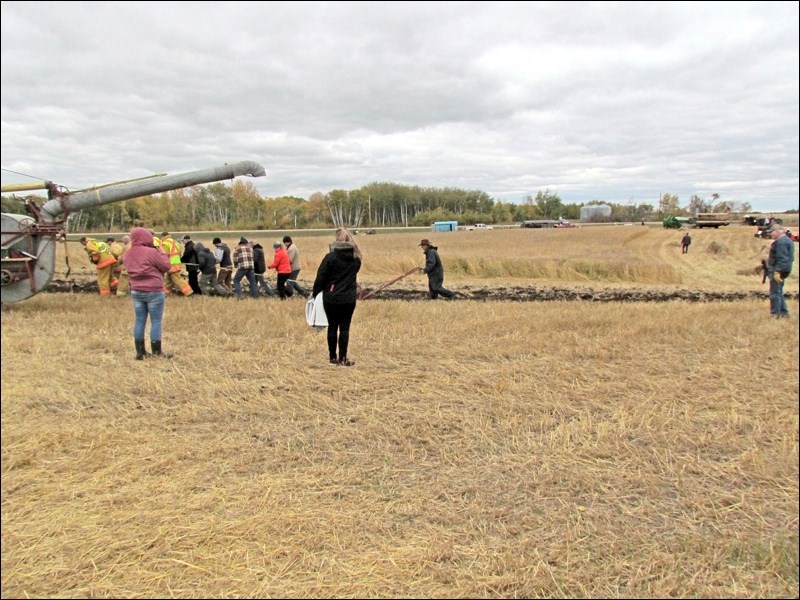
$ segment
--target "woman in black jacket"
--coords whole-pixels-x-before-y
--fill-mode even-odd
[[[346,229],[340,228],[336,234],[336,241],[330,244],[330,251],[323,259],[318,268],[313,288],[313,298],[323,292],[323,305],[328,321],[327,340],[330,364],[351,367],[356,363],[348,359],[349,333],[358,294],[357,274],[361,266],[361,253],[354,239]]]

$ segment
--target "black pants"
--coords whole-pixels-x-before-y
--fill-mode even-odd
[[[278,273],[277,276],[277,283],[276,283],[278,294],[281,300],[293,296],[294,292],[291,288],[287,288],[286,283],[290,276],[289,273],[282,274]]]
[[[443,275],[429,274],[429,299],[436,299],[440,295],[441,295],[449,299],[455,296],[453,292],[443,287]]]
[[[343,360],[347,358],[350,327],[356,303],[340,304],[330,304],[325,300],[323,295],[323,304],[328,322],[327,340],[329,352],[329,360],[337,360],[337,345],[338,347],[338,360]]]
[[[187,268],[188,277],[188,281],[190,286],[194,293],[202,296],[202,290],[199,284],[199,272],[197,268]]]

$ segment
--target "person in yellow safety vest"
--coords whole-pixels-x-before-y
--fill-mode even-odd
[[[106,296],[111,294],[112,286],[116,288],[117,282],[113,278],[113,268],[117,261],[113,255],[107,243],[87,237],[82,237],[80,241],[97,271],[97,281],[100,295]]]
[[[111,236],[106,238],[106,243],[109,247],[110,253],[118,260],[112,269],[112,284],[111,288],[112,294],[116,293],[118,295],[119,280],[123,266],[119,259],[119,258],[124,250],[124,245],[120,242],[116,241],[115,237]]]
[[[171,293],[173,287],[177,288],[182,295],[189,296],[194,293],[190,285],[182,276],[183,263],[181,261],[183,251],[183,247],[181,243],[173,238],[168,232],[162,232],[160,240],[161,246],[164,252],[168,255],[171,265],[170,271],[165,276],[165,289],[168,294]]]
[[[126,234],[118,241],[111,237],[107,238],[111,252],[117,259],[117,263],[114,267],[114,275],[118,280],[116,295],[119,297],[127,297],[130,289],[130,282],[128,273],[124,264],[120,261],[120,257],[130,248],[130,235]]]

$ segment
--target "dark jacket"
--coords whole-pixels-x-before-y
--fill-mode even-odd
[[[217,250],[222,250],[222,254],[221,259],[219,262],[219,266],[222,268],[232,269],[233,265],[231,256],[231,252],[228,246],[224,243],[216,244]]]
[[[357,297],[357,274],[361,266],[361,259],[355,256],[353,244],[349,242],[332,242],[331,250],[323,259],[318,268],[313,288],[313,297],[322,292],[324,303],[333,304],[355,304]]]
[[[767,261],[767,265],[770,272],[780,272],[784,277],[788,277],[792,270],[794,259],[794,243],[788,236],[782,235],[771,244]]]
[[[196,248],[194,241],[190,240],[185,243],[183,255],[182,253],[181,263],[192,263],[187,265],[187,271],[191,272],[198,270],[197,264],[198,260]]]
[[[428,246],[425,252],[426,263],[423,271],[428,275],[429,279],[438,279],[439,281],[443,280],[444,271],[438,252],[438,247]]]
[[[267,268],[264,250],[261,244],[257,243],[253,245],[254,272],[257,274],[263,274],[266,272]]]
[[[203,274],[208,274],[212,275],[216,274],[216,263],[214,255],[212,251],[198,242],[195,246],[199,271]]]

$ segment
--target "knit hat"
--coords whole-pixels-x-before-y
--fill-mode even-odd
[[[276,249],[280,248],[281,246],[281,242],[279,241],[275,241],[273,244],[273,248]]]
[[[182,240],[187,241],[191,240],[191,236],[187,234],[183,236]]]
[[[240,236],[239,245],[248,244],[248,240],[245,238]]]
[[[212,241],[212,244],[216,245],[222,243],[220,238],[219,237],[215,237]]]

